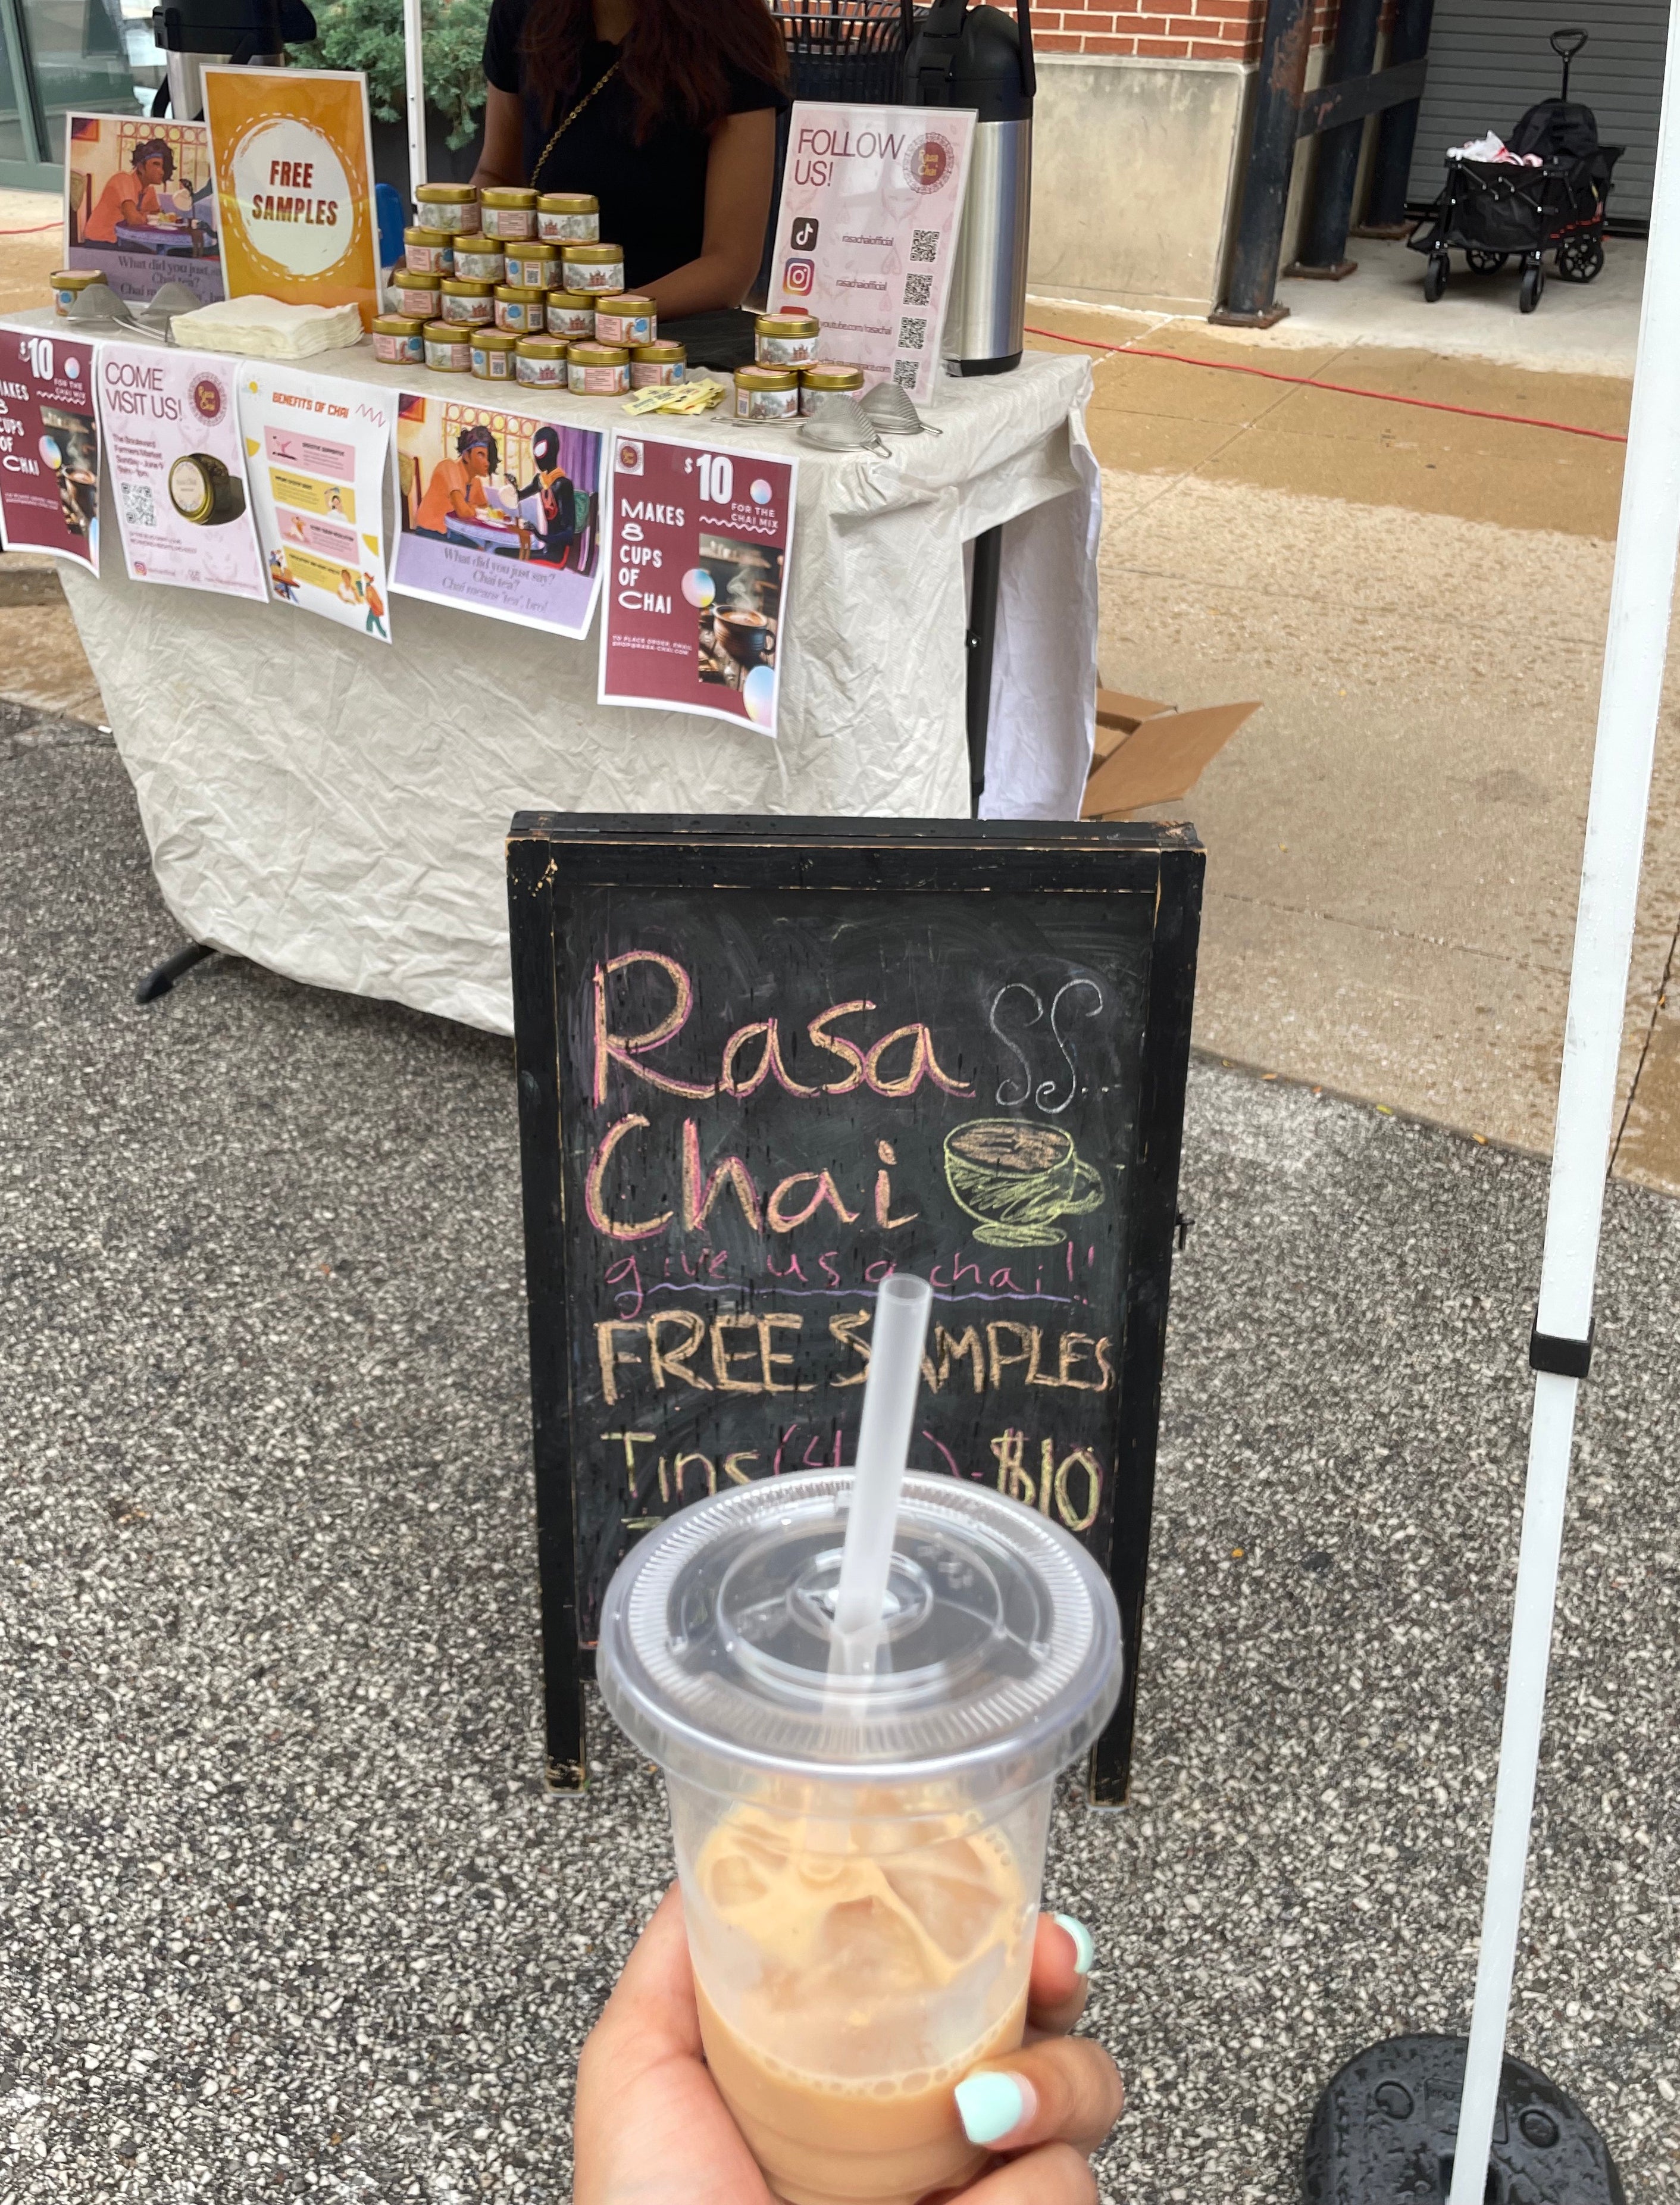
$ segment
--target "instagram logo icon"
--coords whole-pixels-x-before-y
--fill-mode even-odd
[[[785,264],[783,289],[789,296],[808,297],[813,289],[815,275],[815,264],[812,259],[800,256],[790,257]]]

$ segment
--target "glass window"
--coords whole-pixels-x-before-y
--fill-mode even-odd
[[[151,30],[151,0],[21,0],[25,29],[47,129],[49,159],[63,158],[63,114],[68,108],[134,114],[149,112],[152,94],[163,75],[163,58],[154,45]]]
[[[27,161],[31,158],[20,119],[17,97],[9,62],[9,57],[3,42],[0,42],[0,160]]]

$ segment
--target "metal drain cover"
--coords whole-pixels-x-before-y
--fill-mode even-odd
[[[1309,2205],[1445,2205],[1450,2190],[1467,2039],[1418,2034],[1386,2040],[1356,2054],[1333,2076],[1315,2107],[1303,2155],[1303,2196]],[[1504,2063],[1484,2205],[1625,2205],[1624,2189],[1606,2143],[1579,2107],[1539,2071],[1509,2056]]]

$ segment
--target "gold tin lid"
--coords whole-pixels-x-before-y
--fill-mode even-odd
[[[492,298],[496,287],[490,282],[457,277],[442,278],[439,287],[442,293],[447,295],[460,297]]]
[[[469,345],[474,333],[468,324],[432,320],[424,324],[423,336],[429,342]]]
[[[519,340],[514,333],[488,325],[483,325],[472,330],[471,341],[476,348],[504,351],[513,351]]]
[[[169,496],[176,511],[190,521],[203,523],[211,520],[219,508],[226,511],[230,502],[230,481],[225,464],[217,457],[200,453],[179,455],[169,466],[166,478]]]
[[[745,366],[735,371],[734,380],[737,386],[752,390],[782,391],[797,389],[798,383],[798,374],[795,369],[759,366]]]
[[[453,250],[458,259],[464,256],[478,255],[492,257],[499,260],[505,259],[504,241],[497,238],[487,238],[480,232],[458,234],[451,241]]]
[[[529,187],[483,187],[478,193],[479,203],[483,205],[498,209],[535,209],[537,204],[537,193]]]
[[[575,215],[598,213],[599,203],[597,196],[579,193],[556,192],[542,193],[536,201],[540,211],[557,215]]]
[[[569,342],[558,336],[531,335],[519,337],[517,341],[516,348],[519,357],[549,360],[567,359],[571,348]]]
[[[441,235],[437,230],[423,227],[407,226],[403,230],[405,246],[416,246],[436,250],[439,245]]]
[[[414,195],[417,201],[430,204],[477,204],[479,199],[478,187],[470,184],[422,184],[416,188]]]
[[[561,248],[562,262],[580,264],[603,264],[622,261],[622,247],[615,243],[565,243]]]
[[[597,297],[595,311],[598,313],[625,318],[636,318],[653,315],[656,311],[656,303],[650,296],[626,294],[619,295]]]
[[[51,287],[56,288],[82,290],[95,283],[106,282],[104,270],[75,268],[56,270],[50,278]]]
[[[543,287],[504,283],[495,286],[495,296],[498,300],[509,303],[536,304],[546,301],[547,291]]]
[[[820,323],[814,318],[789,315],[764,315],[756,318],[755,327],[757,336],[771,338],[793,338],[815,336],[820,332]]]
[[[424,330],[428,325],[424,317],[412,318],[393,313],[375,317],[371,326],[375,333],[389,336],[411,336]]]
[[[389,288],[400,288],[408,284],[430,289],[436,288],[441,280],[440,271],[409,268],[404,262],[393,269],[389,280]]]
[[[628,348],[588,340],[572,341],[568,347],[568,357],[571,361],[585,366],[626,366],[631,356]]]
[[[860,387],[864,378],[862,368],[839,363],[817,362],[801,370],[801,380],[804,387],[822,390],[846,390]]]
[[[683,343],[672,340],[656,340],[632,348],[632,357],[635,362],[666,364],[686,364],[686,348]]]

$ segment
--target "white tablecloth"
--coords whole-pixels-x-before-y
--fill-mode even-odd
[[[1083,431],[1090,373],[1084,360],[1029,355],[1011,375],[943,384],[929,413],[944,433],[896,442],[888,458],[817,454],[785,429],[650,419],[650,432],[797,453],[800,475],[778,741],[703,717],[597,705],[598,631],[576,643],[395,595],[389,599],[394,648],[292,609],[128,582],[115,526],[105,520],[100,580],[63,563],[65,589],[138,799],[163,899],[188,935],[302,981],[398,1001],[493,1031],[511,1031],[502,841],[514,810],[924,817],[966,816],[964,545],[990,526],[1006,524],[986,799],[987,817],[1076,817],[1090,755],[1095,672],[1098,472]],[[525,412],[604,429],[627,422],[609,403],[527,390]],[[309,363],[322,372],[389,385],[415,379],[376,362],[365,347]]]

